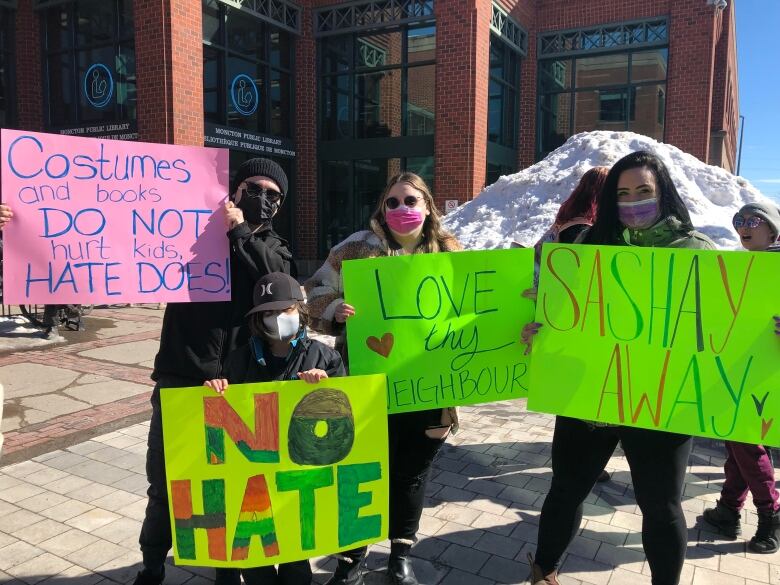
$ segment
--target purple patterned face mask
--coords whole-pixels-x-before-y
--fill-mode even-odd
[[[630,202],[618,202],[618,212],[621,223],[628,228],[637,229],[643,229],[651,227],[656,221],[659,213],[657,198],[651,198],[638,201]]]

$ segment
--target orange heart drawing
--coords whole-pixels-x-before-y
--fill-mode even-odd
[[[769,431],[773,423],[774,419],[770,419],[767,421],[762,418],[762,432],[761,436],[762,440],[765,438]]]
[[[390,356],[394,343],[394,338],[393,334],[388,332],[382,336],[381,340],[375,336],[371,336],[366,339],[366,344],[369,349],[386,358]]]

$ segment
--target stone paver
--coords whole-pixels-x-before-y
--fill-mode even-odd
[[[7,432],[7,466],[0,468],[0,582],[22,584],[117,585],[132,581],[141,559],[137,541],[146,504],[145,447],[148,423],[118,422],[148,411],[149,373],[162,311],[138,308],[96,310],[96,333],[87,339],[70,338],[67,344],[0,357],[0,370],[11,409],[2,423]],[[449,438],[434,464],[412,563],[424,585],[494,585],[498,583],[524,583],[528,573],[526,556],[535,552],[540,510],[551,479],[550,450],[554,418],[525,411],[524,400],[462,408],[460,433]],[[560,580],[563,585],[649,585],[649,569],[640,542],[641,519],[632,490],[629,469],[620,449],[608,464],[612,480],[596,486],[585,502],[582,527],[564,556]],[[699,515],[716,500],[723,480],[723,447],[715,441],[697,440],[690,461],[683,500],[689,539],[681,585],[780,585],[780,555],[756,555],[745,549],[757,520],[750,500],[746,507],[744,538],[727,542],[700,521]],[[170,567],[166,574],[169,585],[208,585],[214,572],[210,568]],[[371,547],[367,585],[387,585],[383,572],[389,550],[387,541]],[[336,564],[331,557],[314,559],[315,583],[325,583]],[[46,379],[48,389],[42,389],[39,380]],[[58,436],[68,439],[55,445]]]
[[[79,352],[79,356],[105,361],[127,364],[137,364],[151,360],[155,357],[159,347],[159,342],[154,339],[128,343],[120,343],[102,348]]]
[[[143,474],[113,465],[119,463],[141,472],[147,424],[136,424],[34,459],[0,469],[0,571],[26,585],[37,585],[60,575],[86,585],[131,582],[140,563],[137,541],[145,506]],[[414,564],[422,583],[436,585],[522,583],[528,574],[526,555],[534,553],[539,512],[550,473],[548,452],[541,438],[551,439],[551,418],[534,427],[533,442],[546,463],[517,471],[506,458],[510,451],[517,453],[517,428],[510,443],[498,443],[487,456],[478,444],[469,443],[477,433],[457,434],[438,457],[421,524],[420,541],[414,548]],[[598,487],[589,497],[580,534],[575,538],[562,564],[561,583],[568,585],[646,585],[650,576],[638,533],[642,524],[628,483],[613,481]],[[720,487],[697,483],[706,493],[688,498],[685,508],[689,527],[689,544],[682,585],[754,584],[780,584],[780,555],[753,555],[746,553],[745,540],[725,541],[705,525],[699,526],[697,515]],[[210,582],[210,570],[190,567],[170,568],[170,584],[202,585]],[[510,424],[535,415],[524,414],[521,403],[488,405],[491,420]],[[386,543],[371,548],[369,585],[386,585],[382,571],[388,551]],[[697,471],[689,480],[701,483],[704,473],[722,473],[716,464],[703,464],[713,446],[706,444],[703,450],[695,449]],[[475,427],[492,433],[493,440],[502,441],[501,426],[489,429],[479,418],[480,407],[463,409],[462,424],[467,430],[473,417]],[[322,584],[334,567],[330,559],[317,559],[315,581]],[[621,469],[625,462],[619,453],[610,463],[611,469]],[[138,494],[123,484],[135,481]]]

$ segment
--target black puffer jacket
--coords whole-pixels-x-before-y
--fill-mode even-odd
[[[339,353],[318,341],[309,339],[303,332],[296,342],[288,358],[278,365],[274,365],[278,360],[269,359],[267,348],[255,338],[251,338],[249,342],[231,352],[226,361],[221,375],[232,384],[297,379],[297,373],[315,368],[324,370],[331,377],[339,377],[347,375]]]
[[[252,298],[255,282],[270,272],[282,272],[296,276],[297,272],[287,243],[271,229],[253,233],[245,222],[228,231],[230,245],[231,301],[219,302],[171,303],[167,306],[163,321],[159,351],[156,357],[152,378],[162,387],[200,386],[205,380],[221,377],[222,365],[230,352],[248,341],[250,336],[245,315],[253,306]]]

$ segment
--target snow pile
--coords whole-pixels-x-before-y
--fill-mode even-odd
[[[58,335],[50,339],[44,339],[41,330],[36,328],[32,325],[23,317],[18,315],[11,317],[0,317],[0,353],[12,352],[40,347],[57,343],[61,343],[66,341],[62,336]]]
[[[444,224],[467,249],[507,248],[513,240],[527,246],[533,245],[553,221],[560,205],[569,195],[585,172],[595,166],[610,166],[625,155],[638,150],[648,150],[659,156],[668,167],[678,190],[689,209],[694,226],[714,240],[722,248],[742,248],[731,224],[732,216],[747,202],[770,201],[746,180],[718,167],[710,166],[675,147],[635,133],[595,131],[574,135],[543,160],[513,175],[504,176],[484,190],[478,197],[446,216]]]

